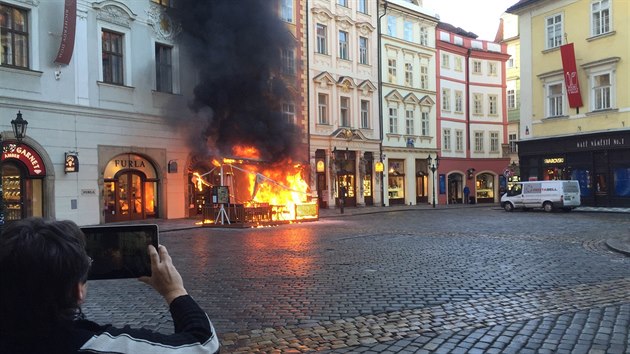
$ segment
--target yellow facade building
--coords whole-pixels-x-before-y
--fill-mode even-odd
[[[626,0],[521,0],[506,11],[518,16],[520,44],[520,127],[519,156],[522,179],[527,180],[576,179],[580,181],[583,204],[599,206],[630,206],[630,61],[630,3]]]

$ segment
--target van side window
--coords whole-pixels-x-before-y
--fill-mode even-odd
[[[520,184],[516,184],[512,186],[512,187],[508,192],[508,196],[513,196],[520,195],[522,192],[522,185]]]

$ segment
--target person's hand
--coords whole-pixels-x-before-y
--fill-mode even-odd
[[[148,252],[151,262],[151,277],[140,277],[139,280],[153,287],[159,294],[163,296],[166,301],[169,305],[176,298],[183,295],[187,295],[187,292],[183,285],[183,279],[173,264],[172,259],[168,253],[167,248],[160,244],[157,251],[153,245],[148,245]]]

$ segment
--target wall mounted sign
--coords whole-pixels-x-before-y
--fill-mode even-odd
[[[65,153],[65,162],[64,171],[65,173],[69,173],[78,172],[79,170],[79,162],[78,155],[75,153]]]

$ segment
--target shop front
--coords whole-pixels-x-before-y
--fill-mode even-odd
[[[2,188],[5,206],[5,221],[8,222],[19,220],[29,217],[44,217],[44,182],[46,175],[46,169],[41,155],[32,147],[24,143],[19,143],[15,141],[3,141],[2,152]]]
[[[334,190],[337,197],[337,203],[339,203],[339,199],[345,190],[345,207],[353,207],[357,205],[357,165],[356,160],[357,152],[349,150],[333,150],[333,160]]]
[[[388,181],[387,188],[389,201],[390,205],[396,205],[405,204],[405,160],[400,159],[390,159],[388,162]]]
[[[146,158],[137,154],[128,153],[115,156],[107,163],[103,175],[104,179],[103,190],[103,210],[106,222],[116,222],[146,219],[158,217],[159,204],[158,195],[159,178],[155,166]]]
[[[529,140],[519,142],[520,171],[522,180],[565,180],[570,179],[579,180],[583,205],[592,206],[630,207],[630,129],[625,131],[585,134],[576,136]]]

